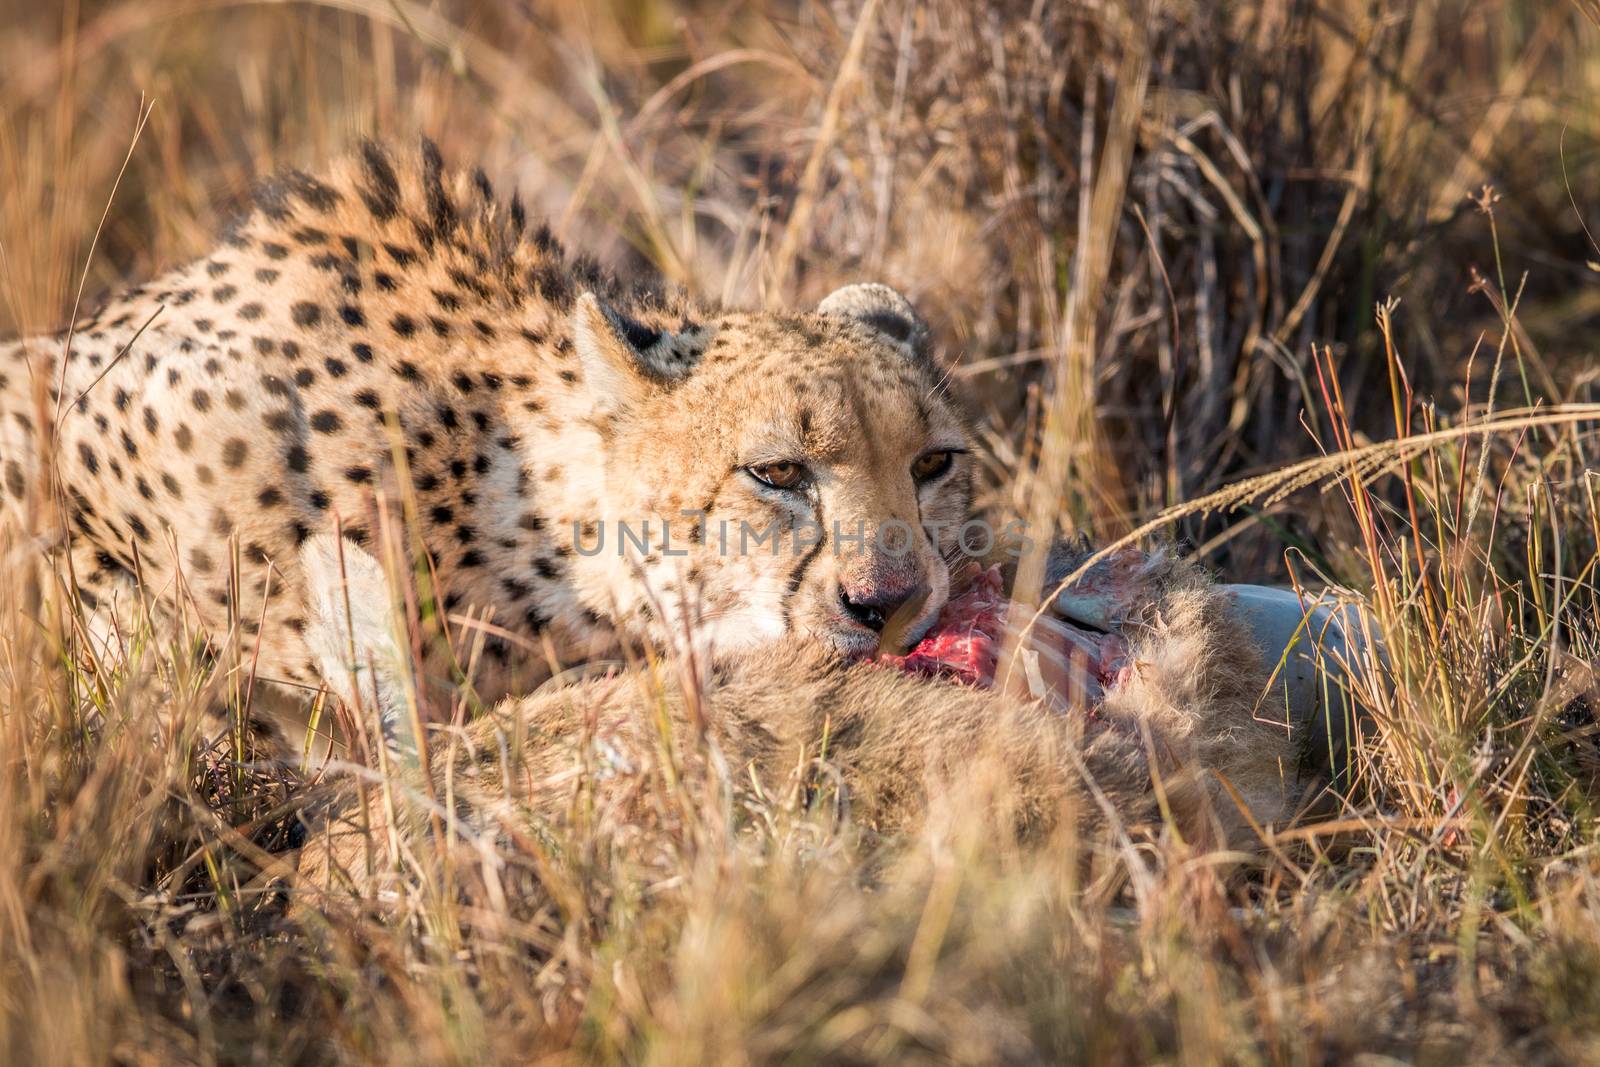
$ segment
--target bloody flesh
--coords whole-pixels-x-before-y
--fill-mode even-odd
[[[948,600],[935,624],[921,640],[903,656],[882,655],[879,661],[910,673],[945,677],[968,684],[983,686],[992,682],[1005,628],[1006,611],[1009,602],[1004,593],[999,568],[989,568],[972,583],[965,592]]]
[[[1024,626],[1033,614],[1014,607],[1003,591],[1003,579],[997,567],[980,573],[963,592],[951,598],[928,633],[903,656],[880,655],[879,662],[913,674],[938,677],[985,688],[994,680],[1008,625]],[[1107,690],[1125,682],[1130,668],[1128,646],[1122,635],[1076,626],[1048,612],[1034,623],[1027,646],[1026,680],[1036,696],[1064,706],[1092,706],[1100,703]]]

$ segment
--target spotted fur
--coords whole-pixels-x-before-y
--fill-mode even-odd
[[[0,496],[20,500],[49,426],[71,541],[72,572],[87,602],[111,613],[131,605],[135,588],[159,608],[200,620],[214,647],[236,647],[261,680],[315,688],[320,674],[303,640],[307,601],[295,552],[310,536],[339,529],[358,544],[373,544],[383,522],[407,523],[428,556],[445,616],[490,618],[481,696],[536,681],[549,663],[603,655],[620,639],[676,640],[691,630],[726,648],[800,631],[849,656],[872,649],[879,638],[840,607],[842,594],[909,601],[909,633],[934,618],[949,588],[944,558],[969,502],[964,420],[940,390],[921,322],[902,297],[880,286],[857,287],[810,313],[735,313],[613,279],[585,256],[569,257],[546,228],[531,225],[517,199],[498,199],[482,172],[451,170],[430,143],[408,155],[369,143],[322,178],[292,172],[263,187],[253,210],[206,256],[122,295],[63,334],[0,347]],[[833,550],[832,526],[873,528],[892,519],[919,529],[909,554]],[[771,458],[802,459],[816,475],[803,492],[776,493],[752,480],[745,468]],[[911,463],[931,448],[957,451],[951,470],[925,485],[910,476]],[[773,550],[733,551],[719,533],[776,528]],[[653,532],[643,547],[615,551],[622,523]],[[809,520],[822,522],[823,542],[812,546],[800,532]]]

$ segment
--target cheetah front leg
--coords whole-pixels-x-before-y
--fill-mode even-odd
[[[308,621],[304,639],[330,689],[350,708],[376,712],[379,737],[395,752],[415,754],[418,750],[416,731],[420,728],[414,676],[404,649],[404,633],[399,612],[395,610],[393,588],[379,560],[350,540],[323,533],[307,540],[300,550],[300,563],[305,584]]]

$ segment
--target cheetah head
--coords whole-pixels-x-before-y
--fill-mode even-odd
[[[883,285],[853,285],[835,292],[809,313],[732,313],[674,333],[633,322],[587,293],[573,311],[573,339],[583,363],[586,396],[605,460],[600,496],[610,528],[596,531],[612,575],[613,610],[653,628],[657,639],[701,638],[723,651],[795,635],[823,640],[851,659],[915,642],[932,624],[946,600],[971,496],[971,441],[966,419],[943,390],[943,378],[929,354],[926,326],[903,295]]]

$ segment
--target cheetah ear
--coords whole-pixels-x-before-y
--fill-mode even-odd
[[[703,350],[706,337],[705,331],[692,327],[677,333],[659,330],[633,320],[601,301],[593,292],[585,291],[578,299],[571,314],[572,339],[583,369],[586,389],[597,409],[613,412],[644,397],[652,388],[667,385],[687,375]]]
[[[929,328],[906,297],[891,287],[876,283],[865,283],[846,286],[836,290],[824,299],[817,307],[818,313],[857,319],[917,357],[926,357]]]

